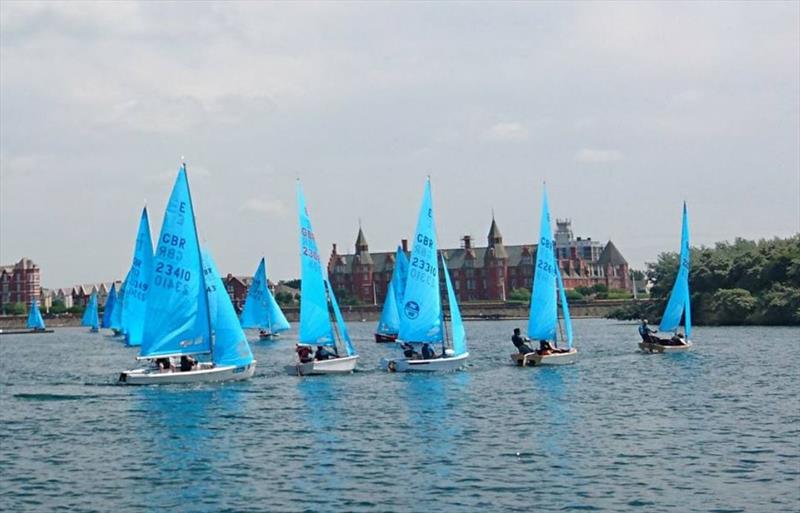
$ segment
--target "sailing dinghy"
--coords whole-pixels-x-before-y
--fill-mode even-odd
[[[90,332],[95,333],[99,331],[98,301],[97,296],[97,291],[91,293],[91,295],[82,318],[81,325],[90,327]]]
[[[122,308],[117,328],[125,334],[125,342],[127,346],[142,346],[147,297],[153,272],[153,250],[148,212],[146,205],[142,210],[131,265],[123,285]],[[171,269],[173,259],[161,259],[162,271]],[[174,252],[174,248],[167,247],[166,243],[162,246],[167,253],[161,257],[168,257],[170,249]],[[112,329],[115,327],[112,322]]]
[[[575,363],[578,350],[572,347],[573,339],[571,321],[561,274],[555,255],[555,242],[553,238],[547,194],[544,189],[540,225],[540,238],[536,253],[537,257],[531,296],[528,326],[528,338],[540,341],[540,349],[526,354],[518,353],[511,354],[511,358],[518,366],[562,365]],[[560,299],[564,323],[563,332],[558,319],[558,301]],[[558,337],[566,344],[566,349],[558,349]]]
[[[337,302],[333,289],[324,277],[318,249],[301,185],[298,180],[297,187],[297,195],[300,231],[301,285],[300,322],[298,338],[298,356],[304,345],[311,350],[315,347],[332,348],[336,357],[323,360],[309,359],[286,367],[286,371],[292,375],[304,375],[350,373],[355,369],[359,356],[356,352]],[[337,339],[344,345],[346,356],[338,356]],[[328,300],[335,316],[332,322],[329,312]]]
[[[456,370],[464,364],[468,356],[465,330],[445,261],[442,256],[442,266],[445,277],[452,328],[452,348],[447,347],[448,342],[444,322],[438,271],[438,256],[437,241],[430,183],[427,179],[419,214],[401,308],[398,340],[406,350],[403,358],[385,358],[380,361],[380,368],[392,372],[431,372]],[[442,349],[438,357],[425,359],[416,356],[426,344],[430,347]]]
[[[8,329],[4,330],[0,329],[0,334],[27,334],[52,333],[53,329],[46,329],[45,323],[40,311],[36,299],[33,298],[30,311],[26,323],[27,329]]]
[[[278,337],[280,333],[290,329],[290,325],[273,296],[270,292],[266,275],[266,268],[265,259],[262,258],[251,282],[240,318],[242,328],[258,328],[260,340],[271,340]]]
[[[256,363],[210,253],[201,253],[185,164],[180,169],[166,209],[156,252],[153,258],[153,273],[147,285],[147,297],[139,360],[170,362],[170,368],[164,369],[154,366],[122,372],[119,378],[120,383],[131,385],[166,384],[242,380],[253,376]],[[178,371],[170,360],[182,356],[199,356],[207,360],[196,364],[190,370]]]
[[[691,337],[691,312],[689,282],[690,263],[690,249],[687,206],[684,201],[683,210],[680,259],[679,270],[659,327],[660,332],[674,332],[670,340],[649,335],[649,341],[639,341],[639,348],[643,351],[653,353],[676,352],[689,350],[692,346]],[[678,332],[682,317],[684,321],[684,329],[685,337]]]
[[[402,248],[398,246],[395,256],[395,265],[391,279],[388,285],[384,304],[375,335],[375,340],[379,343],[396,341],[399,330],[400,322],[400,307],[405,289],[408,266],[408,259]]]

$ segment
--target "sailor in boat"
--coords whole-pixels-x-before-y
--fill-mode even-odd
[[[271,336],[271,333],[268,331],[264,329],[260,329],[262,330],[259,330],[259,334],[260,338],[266,338]]]
[[[187,372],[193,370],[198,362],[192,357],[187,355],[182,355],[180,359],[180,372]]]
[[[412,345],[407,343],[401,343],[401,348],[403,349],[403,353],[406,359],[418,359],[420,355],[417,353]]]
[[[161,358],[157,358],[154,362],[157,368],[162,371],[172,371],[172,365],[169,357],[163,357]]]
[[[421,351],[422,353],[422,358],[426,360],[431,359],[435,359],[436,357],[435,351],[433,351],[433,350],[428,343],[423,344]]]
[[[307,363],[313,361],[312,355],[312,351],[310,347],[298,344],[296,347],[296,351],[298,355],[299,361],[302,363]]]
[[[643,319],[641,324],[638,329],[638,330],[643,342],[648,343],[658,343],[660,342],[659,338],[652,335],[658,332],[648,327],[648,319]]]
[[[685,339],[683,333],[677,333],[668,340],[661,339],[659,343],[666,345],[677,346],[686,345]]]
[[[534,350],[524,343],[529,341],[529,339],[521,336],[519,328],[515,328],[512,337],[512,342],[517,349],[518,349],[519,353],[524,355],[535,352]]]
[[[337,355],[329,351],[322,346],[318,346],[315,355],[315,360],[326,360],[333,359],[338,357]]]

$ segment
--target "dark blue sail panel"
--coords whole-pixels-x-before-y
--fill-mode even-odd
[[[146,207],[142,211],[134,251],[132,263],[125,281],[121,322],[123,330],[126,334],[126,343],[130,346],[140,346],[143,340],[147,297],[153,272],[153,254],[151,234],[148,213]],[[167,252],[162,257],[162,272],[165,265],[170,264],[177,268],[184,268],[176,260],[177,254],[173,251],[171,258]],[[177,220],[177,214],[185,215],[185,213],[176,212],[171,215]],[[164,243],[165,251],[171,249]],[[164,280],[163,274],[160,280]],[[189,270],[190,274],[194,271]]]
[[[212,328],[214,332],[212,358],[214,363],[221,366],[225,365],[246,366],[254,360],[251,350],[225,287],[218,272],[217,267],[209,251],[204,249],[203,254],[205,284],[208,298]]]
[[[549,207],[546,190],[543,193],[542,208],[540,220],[540,236],[536,253],[537,257],[535,266],[528,325],[528,336],[535,340],[555,340],[557,324],[557,306],[556,283],[557,265],[555,257],[555,242],[552,236]]]
[[[153,259],[153,274],[147,289],[145,323],[140,353],[141,357],[184,354],[205,353],[210,351],[210,323],[201,257],[195,224],[195,219],[185,167],[180,168],[165,213],[155,255]]]
[[[105,303],[103,316],[102,321],[102,328],[111,328],[111,321],[114,310],[116,306],[116,289],[115,284],[112,284],[112,288],[110,290]]]
[[[442,264],[445,277],[451,321],[452,339],[453,352],[455,356],[467,353],[467,342],[465,329],[457,300],[452,284],[444,257],[442,255]]]
[[[677,330],[680,324],[681,318],[685,316],[685,335],[688,340],[691,334],[691,313],[689,283],[689,276],[691,265],[690,243],[689,236],[688,214],[686,205],[684,202],[683,211],[681,240],[680,265],[677,276],[661,321],[659,329],[666,332]]]
[[[31,305],[31,309],[28,316],[27,321],[27,328],[32,329],[46,329],[45,323],[42,316],[36,300],[34,299]]]
[[[83,315],[81,325],[90,327],[95,330],[99,328],[98,306],[97,293],[92,291],[90,298]]]
[[[323,272],[316,240],[307,209],[302,187],[298,180],[297,185],[297,197],[300,228],[301,289],[299,344],[314,345],[335,346],[335,340],[328,310],[328,303]]]
[[[406,285],[400,314],[401,320],[398,338],[404,341],[418,343],[442,341],[441,304],[437,259],[437,242],[430,184],[429,179],[426,183],[415,232]]]
[[[342,315],[332,288],[327,280],[324,281],[328,292],[340,336],[344,343],[347,356],[353,356],[357,354],[354,347]]]

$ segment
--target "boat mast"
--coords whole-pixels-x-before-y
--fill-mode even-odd
[[[194,208],[189,185],[188,176],[185,160],[182,157],[182,167],[185,175],[187,186],[187,192],[189,199],[189,204],[192,215],[193,227],[195,234],[195,239],[197,247],[198,255],[200,255],[200,275],[202,292],[205,296],[206,306],[206,317],[210,346],[210,352],[213,361],[214,345],[214,335],[212,329],[212,324],[210,314],[210,308],[208,296],[208,292],[205,281],[205,271],[199,239]]]

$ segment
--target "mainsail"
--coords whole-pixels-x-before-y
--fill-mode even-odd
[[[83,316],[82,319],[81,325],[90,327],[94,330],[99,329],[98,306],[97,291],[91,293],[91,295]]]
[[[267,277],[265,259],[262,258],[251,282],[245,304],[240,317],[242,328],[259,328],[268,330],[274,334],[288,330],[290,326],[283,313],[269,290]]]
[[[130,346],[140,346],[143,340],[148,290],[151,286],[151,282],[153,271],[153,250],[147,208],[144,207],[141,214],[132,263],[124,284],[124,294],[122,298],[121,327],[126,334],[126,344]],[[180,248],[171,245],[171,241],[160,242],[159,247],[164,253],[159,260],[161,267],[161,283],[165,283],[165,272],[169,270],[174,272],[180,269],[186,269],[190,275],[199,271],[188,267],[186,262],[179,261],[183,255],[191,250],[185,246],[189,243],[184,240],[184,247]],[[175,221],[184,219],[187,213],[174,211],[165,213],[165,224],[168,216]],[[183,278],[170,274],[170,280],[174,279],[174,283],[181,283],[186,282]],[[176,231],[193,230],[193,224]],[[185,170],[181,169],[181,173],[185,174]],[[173,196],[176,194],[173,188]],[[172,197],[169,204],[172,205]],[[188,195],[188,184],[186,192]]]
[[[32,302],[31,307],[27,321],[27,328],[32,329],[39,329],[44,330],[46,327],[37,302],[35,298]]]
[[[211,326],[207,295],[203,275],[203,267],[185,164],[179,170],[165,213],[156,251],[153,260],[153,274],[147,285],[146,311],[140,357],[149,358],[160,356],[205,353],[211,351]]]
[[[531,339],[544,340],[556,340],[557,320],[557,294],[556,287],[557,265],[555,257],[555,249],[550,220],[550,214],[546,190],[544,190],[540,223],[540,237],[536,253],[536,261],[530,306],[528,329],[528,335]]]
[[[111,328],[111,321],[114,311],[116,307],[116,299],[117,297],[115,284],[113,284],[110,290],[105,303],[104,310],[101,327],[106,328]]]
[[[437,244],[431,193],[430,180],[427,180],[419,213],[409,265],[407,280],[400,312],[400,326],[398,338],[406,342],[419,343],[442,341],[441,303],[437,259]]]
[[[328,303],[322,266],[320,262],[319,253],[301,185],[298,180],[297,185],[297,196],[300,231],[301,285],[299,344],[310,345],[335,346],[335,340],[328,310]]]
[[[688,340],[691,336],[691,313],[689,283],[689,277],[691,262],[688,217],[686,203],[684,202],[683,209],[681,242],[680,263],[679,270],[659,327],[660,331],[668,332],[677,330],[682,317],[684,317],[685,335]]]

